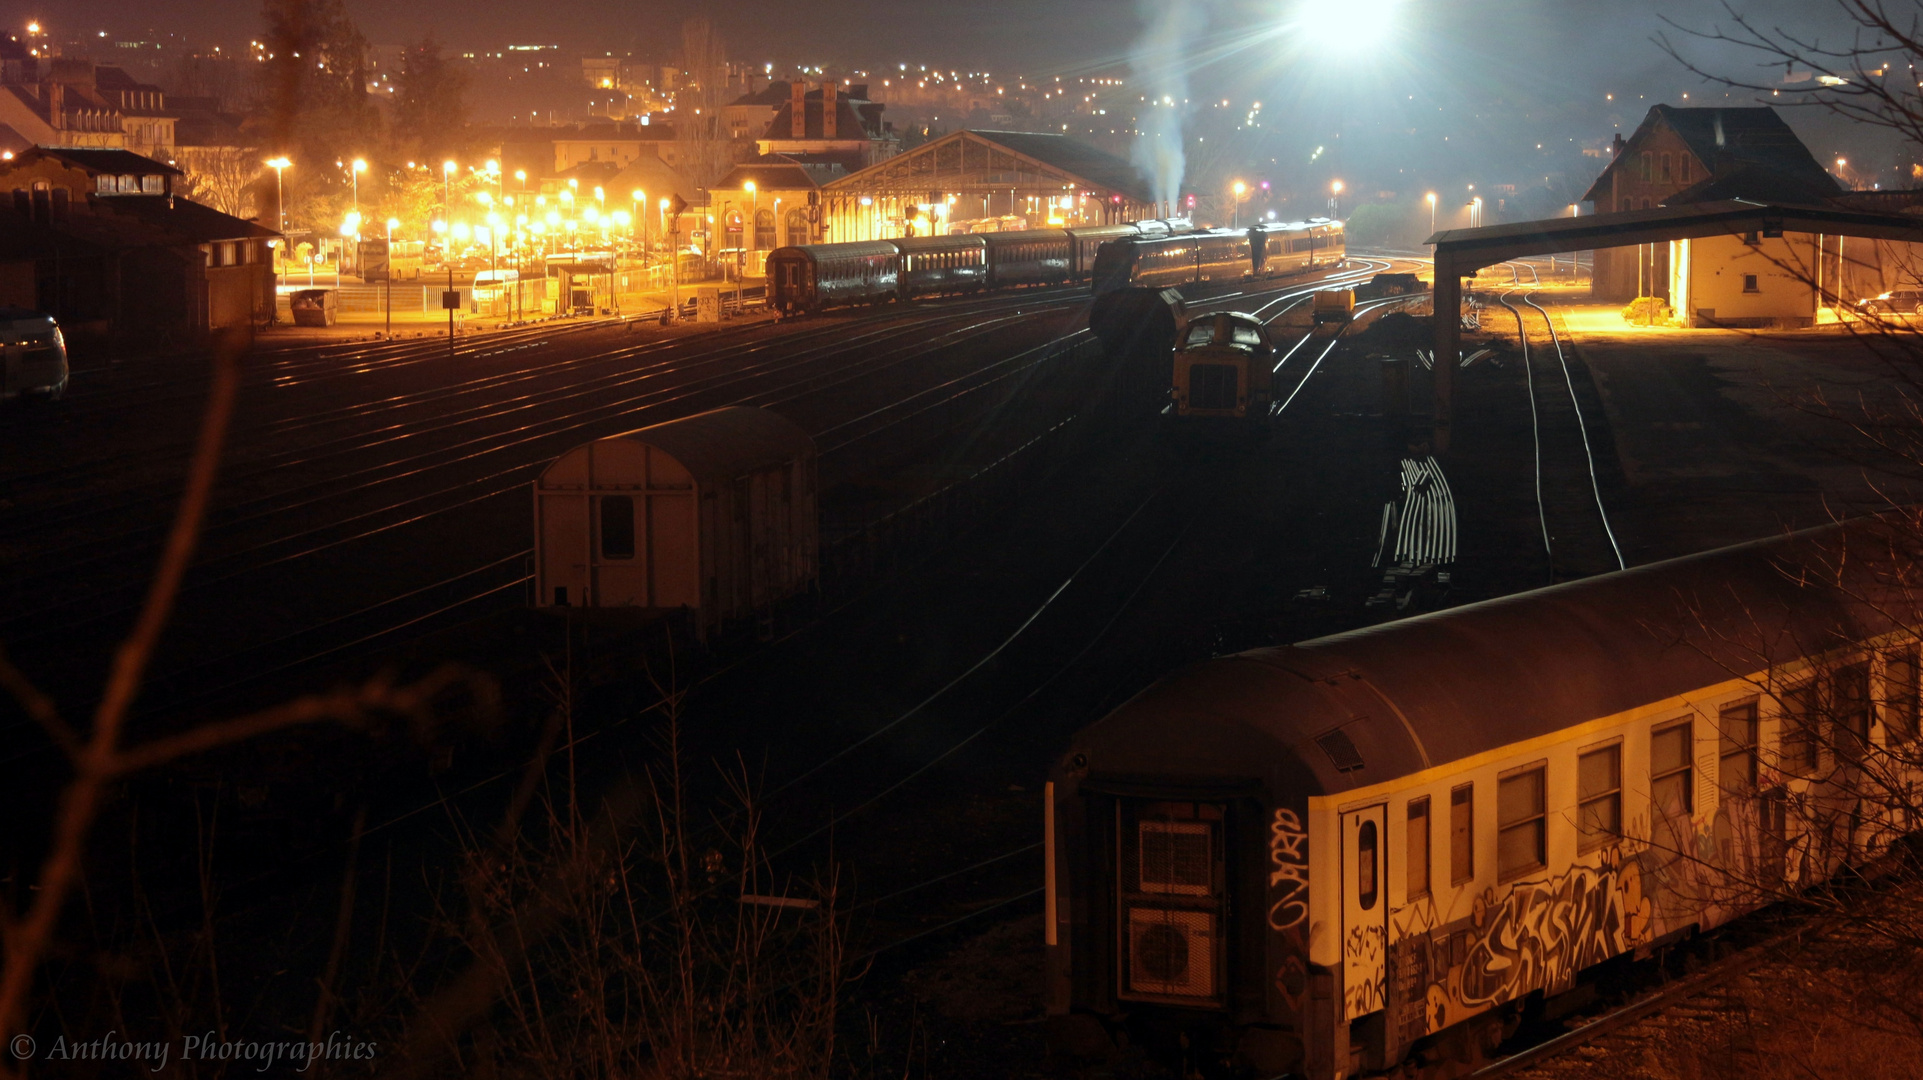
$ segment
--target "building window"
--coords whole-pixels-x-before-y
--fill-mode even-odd
[[[1858,760],[1867,746],[1870,714],[1869,668],[1866,662],[1846,666],[1836,673],[1834,684],[1835,711],[1833,744],[1836,753],[1851,760]]]
[[[1621,767],[1620,742],[1581,753],[1578,758],[1578,819],[1579,851],[1587,852],[1611,844],[1621,833]]]
[[[1677,163],[1678,169],[1678,181],[1685,185],[1690,184],[1691,172],[1690,158],[1688,154],[1679,154]]]
[[[1672,183],[1672,155],[1668,153],[1663,153],[1660,160],[1661,174],[1661,181],[1665,183]]]
[[[1755,793],[1757,785],[1758,708],[1755,701],[1722,708],[1719,717],[1719,786],[1725,799],[1747,798]]]
[[[1639,154],[1639,177],[1641,181],[1646,183],[1652,181],[1652,154],[1646,151]]]
[[[1459,885],[1474,878],[1473,851],[1473,785],[1465,785],[1451,791],[1451,870],[1452,884]]]
[[[1912,649],[1893,654],[1886,659],[1884,720],[1886,743],[1893,745],[1906,744],[1914,740],[1918,733],[1918,656],[1916,650]]]
[[[1742,292],[1750,294],[1756,294],[1760,293],[1758,275],[1750,274],[1743,275],[1744,288]]]
[[[632,559],[635,553],[634,499],[630,496],[600,496],[599,502],[601,557],[609,559]]]
[[[1498,849],[1499,877],[1505,879],[1543,867],[1546,863],[1545,767],[1537,765],[1498,779]]]
[[[1780,749],[1781,769],[1792,774],[1805,775],[1815,770],[1817,763],[1817,745],[1816,728],[1818,708],[1818,692],[1816,682],[1812,680],[1783,694],[1784,713],[1781,720]]]
[[[1407,809],[1407,830],[1405,839],[1406,861],[1406,893],[1409,900],[1428,895],[1430,891],[1430,800],[1426,797],[1410,800]]]
[[[1651,798],[1654,811],[1672,816],[1686,815],[1693,812],[1692,726],[1688,720],[1654,731],[1651,737]]]
[[[776,235],[775,216],[772,210],[756,210],[755,217],[755,249],[764,251],[776,247]]]

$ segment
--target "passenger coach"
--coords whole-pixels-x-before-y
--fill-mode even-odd
[[[1466,1072],[1495,1048],[1528,1003],[1571,991],[1609,959],[1653,950],[1878,854],[1905,828],[1872,789],[1878,777],[1917,778],[1889,755],[1917,738],[1918,598],[1888,582],[1915,554],[1885,519],[1867,519],[1638,568],[1304,643],[1213,660],[1165,678],[1075,738],[1054,774],[1046,803],[1046,996],[1053,1040],[1069,1052],[1096,1053],[1126,1031],[1135,1043],[1184,1048],[1191,1066],[1333,1079],[1416,1061],[1441,1074]],[[1827,819],[1794,809],[1829,805]]]

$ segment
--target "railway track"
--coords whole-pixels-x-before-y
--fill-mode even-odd
[[[418,460],[384,461],[359,474],[328,477],[317,487],[285,490],[221,508],[210,533],[209,551],[190,579],[188,594],[238,588],[241,581],[283,564],[333,557],[399,529],[412,531],[470,507],[477,509],[519,490],[550,455],[532,453],[541,438],[566,434],[570,444],[592,436],[594,423],[569,412],[565,422],[533,434],[519,426],[464,454],[441,448]],[[253,675],[273,674],[455,616],[473,616],[518,602],[526,549],[497,551],[449,574],[366,597],[365,602],[337,605],[325,616],[251,636],[238,653],[224,649],[186,669],[195,673],[301,639],[325,638],[326,643],[296,659],[262,665]],[[144,569],[124,553],[140,536],[123,532],[77,562],[72,547],[61,548],[62,567],[36,579],[14,582],[17,593],[31,595],[35,582],[45,585],[51,602],[16,611],[8,621],[18,644],[48,643],[129,611]],[[965,371],[821,428],[827,452],[838,452],[963,397],[990,395],[1047,359],[1048,348],[1072,345],[1087,332],[1081,330],[1024,352],[970,365]],[[853,382],[932,350],[927,309],[900,325],[884,324],[859,358],[823,365],[822,370],[746,396],[721,396],[711,402],[793,406],[796,402],[837,398]],[[1009,323],[1032,318],[1035,309],[1070,305],[1080,298],[1038,296],[1039,290],[982,304],[946,305],[931,314],[960,340],[986,322]],[[83,606],[50,585],[80,565],[103,575],[117,566],[124,572],[118,603],[112,590],[96,591]],[[343,489],[351,495],[393,487],[398,496],[353,513],[322,512]],[[301,527],[234,540],[234,531],[254,521],[301,519]],[[638,404],[652,412],[693,409],[686,389]],[[470,474],[423,491],[414,486],[430,470],[458,467]],[[598,407],[597,417],[618,416],[622,430],[642,421],[627,418],[638,403],[631,399]],[[766,380],[768,372],[756,370],[701,389],[719,391]],[[805,332],[851,345],[845,322]],[[475,476],[472,467],[492,453],[502,466]],[[911,337],[921,344],[912,351],[887,347],[894,339]],[[782,350],[794,341],[788,337],[759,347]],[[1229,294],[1208,303],[1231,303],[1243,294]],[[685,357],[664,362],[687,369]]]
[[[1626,567],[1606,506],[1591,432],[1563,344],[1550,311],[1531,300],[1533,292],[1509,287],[1498,294],[1498,303],[1515,319],[1531,417],[1534,492],[1548,584]]]
[[[1470,1074],[1473,1080],[1519,1077],[1541,1080],[1560,1075],[1555,1063],[1586,1049],[1597,1052],[1594,1056],[1607,1059],[1623,1054],[1641,1054],[1650,1040],[1631,1031],[1640,1022],[1672,1013],[1672,1026],[1690,1027],[1715,1023],[1727,1014],[1729,984],[1769,961],[1781,958],[1783,950],[1797,944],[1813,931],[1809,925],[1768,937],[1711,962],[1674,981],[1652,988],[1612,1009],[1574,1021],[1568,1031],[1515,1050]],[[1599,1075],[1586,1069],[1582,1075]]]

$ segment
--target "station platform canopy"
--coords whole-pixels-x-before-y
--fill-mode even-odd
[[[1134,164],[1062,134],[961,130],[825,184],[822,193],[829,206],[830,240],[884,239],[900,235],[904,223],[919,222],[916,233],[922,236],[950,221],[997,222],[996,228],[1103,224],[1163,216]]]
[[[1437,232],[1428,239],[1435,252],[1434,303],[1435,408],[1437,449],[1446,448],[1453,409],[1453,371],[1460,349],[1460,320],[1440,316],[1460,309],[1462,280],[1483,268],[1519,258],[1710,237],[1781,237],[1786,233],[1809,234],[1923,243],[1923,217],[1822,205],[1729,199],[1569,218],[1556,218]]]

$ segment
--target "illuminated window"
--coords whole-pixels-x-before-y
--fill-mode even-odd
[[[1579,851],[1587,852],[1611,843],[1621,834],[1621,747],[1618,743],[1581,753],[1578,758],[1578,819]]]
[[[1546,838],[1545,767],[1537,764],[1498,779],[1498,838],[1497,847],[1499,876],[1505,879],[1543,867],[1546,863]]]
[[[1430,802],[1427,796],[1409,801],[1407,808],[1407,830],[1405,840],[1406,864],[1406,892],[1409,900],[1428,895],[1430,890]]]
[[[1687,815],[1693,811],[1692,727],[1688,720],[1653,731],[1651,738],[1651,778],[1650,789],[1653,810],[1673,816]]]

